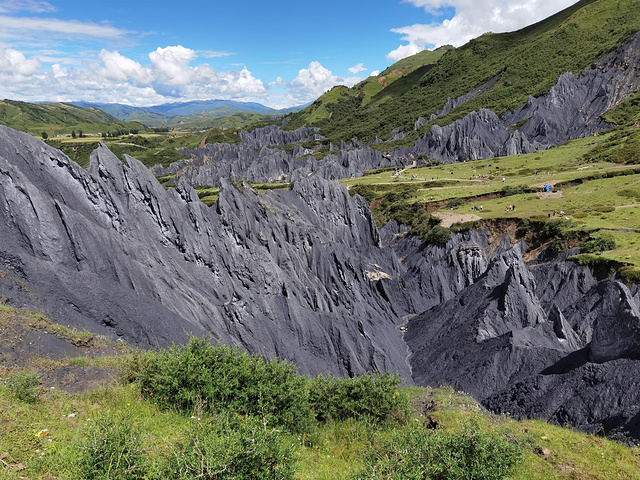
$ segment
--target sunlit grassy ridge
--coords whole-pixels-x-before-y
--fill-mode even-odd
[[[579,245],[580,241],[602,238],[615,241],[615,247],[606,251],[601,257],[640,268],[640,167],[635,151],[636,127],[611,132],[604,135],[571,141],[561,147],[529,154],[406,170],[396,177],[394,170],[342,181],[354,191],[361,194],[371,202],[376,219],[380,226],[392,218],[411,221],[415,213],[425,211],[441,218],[446,225],[472,221],[489,221],[506,218],[518,223],[531,220],[539,224],[552,220],[562,219],[564,248]],[[545,192],[545,185],[549,185],[551,192]]]
[[[597,59],[626,41],[632,33],[640,30],[640,11],[635,0],[582,0],[569,8],[541,22],[515,32],[500,34],[486,34],[471,41],[462,47],[449,51],[430,69],[384,101],[352,106],[334,114],[330,119],[311,115],[316,105],[292,115],[291,129],[307,122],[321,127],[321,132],[334,142],[340,139],[348,140],[355,136],[363,140],[373,140],[376,136],[387,139],[392,131],[398,128],[412,132],[414,123],[421,116],[427,118],[443,106],[449,96],[456,99],[498,75],[499,79],[493,87],[476,98],[460,106],[435,122],[442,126],[481,108],[489,108],[498,114],[518,108],[525,103],[529,95],[540,95],[547,92],[561,74],[567,71],[577,74]],[[411,144],[434,123],[430,122],[401,141],[376,147],[389,150],[398,146]],[[377,95],[392,91],[388,89]]]
[[[58,135],[70,135],[72,131],[76,133],[93,134],[108,131],[124,130],[128,131],[133,130],[141,132],[146,131],[146,127],[138,122],[123,122],[114,117],[94,108],[82,108],[62,103],[36,104],[7,100],[0,100],[0,123],[10,127],[39,137],[44,131],[52,138]]]
[[[481,478],[537,479],[638,479],[640,452],[600,437],[583,434],[538,420],[516,421],[506,416],[489,415],[471,397],[448,388],[395,387],[391,381],[377,393],[390,401],[397,396],[411,399],[415,407],[400,415],[377,418],[351,410],[357,403],[346,403],[339,398],[359,398],[366,409],[373,407],[383,414],[386,404],[378,399],[367,408],[367,395],[375,394],[366,381],[354,390],[350,381],[344,381],[334,403],[319,405],[312,392],[316,391],[323,399],[334,388],[330,377],[318,391],[312,386],[310,400],[326,413],[328,408],[347,408],[299,431],[299,426],[278,427],[279,421],[287,421],[288,392],[295,390],[292,413],[304,405],[306,390],[299,387],[315,381],[291,376],[291,366],[275,363],[260,367],[262,360],[239,356],[236,362],[232,349],[220,350],[196,341],[187,357],[174,348],[173,352],[141,354],[121,352],[117,357],[74,359],[49,364],[46,370],[54,370],[68,365],[109,366],[121,372],[121,381],[80,395],[38,385],[42,367],[2,369],[0,372],[0,477],[6,479],[144,478],[408,479],[429,478],[424,472],[440,469],[440,476],[432,478],[473,478],[455,473],[459,467],[468,472],[479,467],[477,454],[468,454],[481,447],[487,456]],[[251,400],[260,388],[269,388],[271,378],[267,374],[261,383],[242,384],[242,376],[277,372],[278,385],[285,377],[286,388],[271,393],[272,398],[258,396]],[[0,309],[0,320],[29,325],[34,315],[4,306]],[[173,394],[161,386],[197,375],[181,391],[182,409],[171,406]],[[278,403],[285,416],[272,416],[267,408],[263,415],[247,414],[256,407],[260,411],[260,400]],[[218,405],[207,401],[201,394],[207,382],[232,402],[228,404],[220,397]],[[229,410],[237,394],[242,410]],[[174,374],[165,378],[169,366]],[[30,391],[34,396],[17,396]]]

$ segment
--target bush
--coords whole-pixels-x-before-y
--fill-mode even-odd
[[[3,380],[4,385],[8,388],[12,396],[14,396],[19,401],[27,403],[35,403],[42,391],[40,378],[36,373],[27,371],[26,371],[13,374]]]
[[[618,272],[622,280],[627,284],[632,285],[640,283],[640,268],[633,266],[626,266],[621,268],[620,268]]]
[[[462,198],[455,198],[453,199],[452,199],[447,203],[446,208],[450,209],[457,208],[464,205],[467,202]]]
[[[149,352],[140,356],[138,363],[130,368],[132,379],[138,381],[144,395],[153,398],[164,408],[173,408],[190,413],[196,406],[245,415],[262,415],[272,423],[299,433],[307,432],[313,428],[313,416],[309,405],[306,378],[297,375],[296,367],[285,361],[271,360],[267,361],[258,355],[250,356],[234,347],[213,345],[204,339],[192,338],[186,346],[174,346],[163,352]]]
[[[363,197],[369,204],[375,199],[377,195],[375,190],[372,186],[366,185],[360,184],[362,185],[356,185],[352,186],[349,190],[350,195],[353,196],[357,194]]]
[[[147,461],[142,449],[143,438],[141,432],[133,425],[128,415],[118,420],[103,416],[89,426],[80,445],[79,472],[82,479],[127,480],[145,478]]]
[[[310,382],[310,403],[318,420],[325,421],[330,419],[337,420],[343,420],[350,418],[367,417],[376,422],[381,422],[393,416],[404,418],[409,409],[409,401],[406,394],[400,392],[397,388],[401,381],[398,374],[367,374],[352,378],[338,378],[331,376],[318,376]]]
[[[440,226],[441,220],[426,213],[421,211],[412,218],[410,234],[417,236],[426,243],[440,246],[444,246],[449,241],[450,233],[446,228]]]
[[[294,455],[295,451],[293,439],[267,427],[263,420],[255,417],[238,417],[234,418],[221,416],[210,420],[195,423],[187,434],[187,438],[175,447],[171,463],[171,470],[168,477],[179,479],[251,480],[258,479],[288,480],[293,478],[295,468]]]
[[[531,193],[535,193],[537,190],[527,185],[519,185],[515,186],[506,186],[501,189],[505,197],[515,195]]]
[[[361,479],[391,479],[395,480],[412,479],[467,480],[500,480],[505,478],[522,459],[522,447],[512,440],[504,436],[483,432],[476,419],[472,419],[458,431],[427,430],[424,426],[420,425],[398,429],[388,438],[382,437],[380,443],[371,448],[365,460],[365,468],[354,478]]]
[[[614,250],[617,246],[614,240],[602,238],[595,239],[591,239],[583,243],[580,248],[583,253],[599,253],[602,249],[607,250]]]

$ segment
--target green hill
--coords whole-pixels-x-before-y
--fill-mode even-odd
[[[442,56],[454,47],[447,46],[433,51],[424,51],[395,63],[377,76],[371,76],[353,87],[337,86],[320,97],[308,107],[300,112],[292,114],[292,123],[295,128],[305,125],[318,125],[330,120],[346,118],[370,104],[381,103],[411,85],[435,65]]]
[[[361,91],[356,98],[352,89],[338,89],[320,98],[304,111],[292,115],[288,128],[310,125],[321,127],[321,133],[334,142],[343,139],[348,140],[355,136],[366,141],[379,137],[388,138],[395,129],[411,131],[416,120],[420,117],[429,118],[430,114],[442,108],[448,98],[457,98],[499,75],[499,80],[490,88],[474,99],[460,106],[435,122],[442,126],[481,108],[489,108],[499,115],[517,108],[526,102],[529,95],[537,96],[548,92],[560,75],[567,71],[578,73],[597,59],[623,43],[640,28],[640,11],[636,0],[583,0],[550,18],[515,32],[499,34],[487,33],[459,48],[447,51],[432,68],[417,69],[376,94],[366,103],[362,98]],[[430,122],[404,139],[400,144],[395,143],[384,148],[410,144],[434,122]],[[316,113],[325,104],[336,103],[331,115]],[[406,59],[390,67],[391,72],[398,69]]]
[[[147,127],[137,122],[124,122],[96,108],[83,108],[64,103],[50,103],[36,104],[5,99],[0,102],[0,123],[15,129],[39,136],[45,131],[49,137],[70,135],[72,131],[77,132],[81,131],[85,134],[98,134],[111,131],[145,131]]]

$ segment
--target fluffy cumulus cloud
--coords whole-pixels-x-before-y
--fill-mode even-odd
[[[39,60],[35,59],[27,59],[22,52],[12,49],[0,49],[0,72],[11,75],[12,74],[16,74],[20,76],[31,76],[41,69],[41,64]]]
[[[359,63],[354,66],[349,68],[348,70],[353,74],[357,74],[363,71],[364,71],[368,70],[362,65],[364,65],[363,63]]]
[[[106,79],[121,82],[133,81],[139,85],[148,85],[153,79],[150,69],[144,67],[139,63],[122,55],[117,51],[110,52],[104,49],[100,52],[99,57],[104,66],[101,70],[101,73]]]
[[[440,23],[417,24],[391,30],[402,35],[402,40],[408,42],[387,54],[388,61],[396,61],[419,52],[426,48],[437,47],[447,44],[459,46],[480,35],[490,31],[495,33],[513,31],[546,18],[573,4],[576,0],[434,0],[405,0],[405,2],[424,9],[428,14],[437,14],[443,7],[452,7],[456,10],[453,17]]]
[[[302,104],[315,99],[336,85],[341,85],[352,86],[363,78],[357,77],[348,77],[346,78],[335,75],[329,70],[316,61],[312,61],[308,67],[300,70],[295,78],[287,87],[287,93],[290,104]]]
[[[267,96],[267,87],[245,67],[240,70],[221,71],[217,72],[207,64],[190,65],[198,57],[193,50],[180,46],[171,46],[157,49],[149,54],[150,66],[146,67],[136,61],[121,54],[117,51],[101,50],[96,59],[75,65],[63,64],[58,61],[45,70],[38,58],[27,58],[21,51],[10,49],[0,49],[0,98],[10,98],[31,101],[63,101],[86,100],[99,102],[147,105],[158,104],[176,100],[202,100],[216,98],[246,101],[261,101]],[[284,83],[280,78],[276,83],[280,85]],[[43,91],[48,97],[43,98]]]
[[[171,46],[164,48],[157,47],[156,51],[150,53],[149,57],[152,64],[154,72],[158,81],[170,85],[185,85],[191,82],[195,74],[194,69],[188,65],[195,57],[195,52],[192,50],[179,45],[177,46]]]

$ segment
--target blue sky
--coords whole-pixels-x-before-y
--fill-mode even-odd
[[[0,98],[30,101],[89,101],[149,105],[178,101],[219,98],[252,101],[279,108],[305,103],[313,100],[336,84],[352,85],[408,55],[449,43],[458,46],[487,31],[497,32],[514,30],[544,18],[572,4],[575,0],[369,0],[307,2],[284,0],[272,2],[242,1],[164,1],[144,2],[112,0],[108,2],[64,0],[0,0]]]

